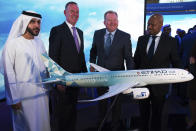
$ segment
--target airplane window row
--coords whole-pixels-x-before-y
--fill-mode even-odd
[[[146,74],[139,74],[135,75],[111,75],[99,77],[93,77],[79,78],[74,78],[71,80],[88,80],[97,79],[98,80],[103,79],[107,77],[115,78],[118,77],[136,77],[141,76],[139,77],[144,76],[142,77],[147,76],[149,75]],[[153,74],[156,76],[163,76],[161,75],[167,76],[176,75],[178,74]]]
[[[159,75],[165,75],[163,76],[168,75],[166,76],[171,75],[177,75],[175,74],[155,74],[157,77],[157,75],[161,76]]]
[[[115,78],[118,77],[136,77],[141,76],[139,77],[144,76],[142,77],[147,76],[149,75],[146,74],[139,74],[135,75],[111,75],[99,77],[94,77],[80,78],[74,78],[71,80],[88,80],[97,79],[97,80],[106,78],[107,77]],[[175,74],[153,74],[156,76],[160,76],[165,75],[163,76],[168,75],[177,75]]]
[[[86,78],[74,78],[71,80],[86,80],[99,79],[103,79],[105,77],[88,77]]]

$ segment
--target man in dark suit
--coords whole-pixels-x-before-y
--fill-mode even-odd
[[[191,81],[190,82],[188,85],[188,89],[189,101],[189,105],[191,117],[191,119],[189,123],[188,122],[189,128],[187,131],[196,131],[196,94],[195,96],[196,92],[196,77],[195,79],[196,75],[196,40],[193,42],[195,42],[192,48],[192,50],[190,54],[191,54],[190,57],[191,55],[189,62],[190,60],[189,71],[194,75],[194,79]],[[195,35],[196,31],[196,27],[194,31],[192,34],[194,33]]]
[[[188,34],[183,37],[182,42],[182,58],[185,69],[189,69],[189,70],[193,75],[194,73],[194,78],[196,75],[196,42],[196,24],[192,29],[191,33]],[[188,126],[190,126],[190,129],[187,131],[195,131],[196,129],[196,87],[196,79],[195,77],[192,81],[188,82],[187,87],[187,92],[189,100],[189,105],[191,117],[190,121],[188,122]]]
[[[132,57],[132,50],[130,36],[129,34],[117,29],[118,25],[118,16],[116,12],[112,11],[107,11],[104,15],[104,23],[106,27],[106,28],[95,31],[93,39],[93,42],[92,47],[90,51],[90,61],[91,63],[95,63],[101,66],[110,70],[125,70],[124,61],[125,59],[127,69],[133,69],[134,64]],[[112,110],[112,131],[117,130],[118,130],[120,117],[121,109],[121,104],[118,98]],[[100,123],[102,119],[103,120],[107,110],[107,100],[103,100],[99,102],[99,116]],[[101,87],[97,89],[98,95],[101,95],[105,93],[108,89],[107,87]],[[93,67],[90,67],[90,71],[94,71]]]
[[[65,7],[64,13],[66,18],[66,21],[62,24],[52,28],[50,33],[49,44],[49,56],[57,63],[68,72],[73,73],[87,72],[84,53],[83,51],[84,47],[83,38],[83,32],[79,29],[75,27],[75,25],[78,19],[79,15],[79,9],[76,2],[68,2]],[[52,128],[56,131],[75,131],[77,114],[76,109],[78,90],[77,88],[69,87],[65,87],[61,85],[57,85],[55,91],[54,89],[51,93],[52,114],[51,116],[52,124]]]
[[[165,68],[174,67],[178,68],[182,67],[180,59],[177,48],[177,43],[175,39],[161,32],[161,28],[163,24],[163,19],[162,15],[158,14],[154,14],[149,18],[148,22],[148,26],[147,26],[149,34],[147,35],[141,36],[139,37],[134,57],[135,65],[137,69],[142,69],[161,68]],[[147,86],[150,91],[150,95],[149,99],[141,100],[139,104],[140,110],[141,119],[142,123],[141,127],[141,131],[161,131],[161,118],[162,112],[168,91],[169,85],[166,84],[162,85],[157,85]]]
[[[186,70],[187,69],[189,64],[189,60],[191,53],[192,48],[195,43],[196,39],[196,27],[195,25],[192,29],[191,33],[187,34],[182,38],[181,51],[182,56],[181,56],[182,58],[183,66]]]

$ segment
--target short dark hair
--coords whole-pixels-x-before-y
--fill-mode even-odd
[[[110,10],[106,12],[105,12],[104,16],[104,20],[106,20],[106,15],[109,13],[115,14],[118,18],[118,16],[117,12]]]
[[[78,3],[72,1],[68,2],[65,6],[65,11],[69,5],[73,4],[78,5],[76,4]]]

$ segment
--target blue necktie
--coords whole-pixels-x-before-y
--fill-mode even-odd
[[[149,48],[148,52],[148,56],[149,60],[151,60],[154,54],[155,40],[157,36],[152,36],[152,42]]]
[[[110,51],[111,41],[111,36],[112,34],[110,32],[108,35],[107,33],[106,42],[104,46],[105,50],[105,54],[108,56]]]
[[[76,46],[78,52],[79,54],[80,47],[79,43],[76,32],[76,28],[74,27],[72,27],[73,31],[73,35]]]

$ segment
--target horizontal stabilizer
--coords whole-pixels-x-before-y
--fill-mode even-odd
[[[134,82],[133,82],[129,82],[131,83],[119,84],[112,86],[109,87],[109,91],[106,93],[94,99],[90,100],[80,100],[77,102],[89,102],[98,101],[104,99],[109,98],[116,95],[121,93],[126,90],[135,86],[139,84]]]
[[[61,82],[63,80],[56,78],[46,78],[48,79],[44,79],[42,82],[42,84],[46,84],[58,82]]]

